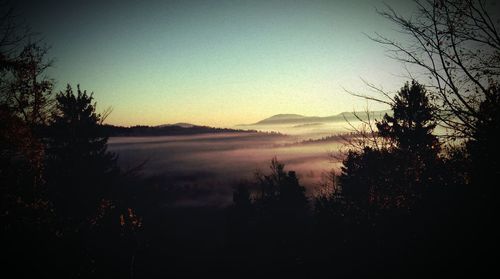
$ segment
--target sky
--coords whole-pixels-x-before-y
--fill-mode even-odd
[[[19,0],[13,3],[18,13],[51,49],[49,55],[54,61],[54,66],[46,73],[56,80],[56,90],[63,90],[68,83],[94,93],[99,112],[110,106],[114,110],[105,122],[117,125],[155,125],[182,122],[219,127],[231,127],[238,124],[253,123],[278,113],[291,113],[312,116],[326,116],[348,111],[370,109],[387,109],[384,105],[366,101],[348,94],[345,89],[361,93],[370,93],[362,78],[394,92],[404,84],[403,69],[399,63],[390,59],[382,46],[370,40],[366,35],[378,32],[393,38],[401,36],[389,22],[376,13],[376,8],[383,9],[385,2],[402,13],[411,10],[413,2],[396,0],[306,1],[117,1],[35,1]]]

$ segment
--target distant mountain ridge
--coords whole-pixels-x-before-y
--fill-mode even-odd
[[[275,120],[282,119],[301,119],[305,117],[305,116],[297,114],[279,114],[272,116],[269,118],[266,119],[277,119]]]
[[[101,126],[105,135],[112,137],[121,136],[159,136],[182,135],[195,135],[200,134],[223,133],[250,133],[257,132],[254,130],[242,130],[226,128],[218,128],[206,126],[199,126],[187,123],[178,123],[174,124],[166,124],[155,126],[148,126],[140,125],[128,127],[110,125],[106,124]]]
[[[188,123],[180,122],[179,123],[171,124],[165,124],[154,126],[157,127],[161,128],[166,127],[177,126],[185,128],[189,128],[196,127],[197,125],[192,124]],[[201,126],[197,126],[199,127],[201,127]]]
[[[121,136],[157,136],[180,135],[191,135],[217,133],[248,133],[257,132],[258,127],[276,125],[290,125],[294,128],[307,128],[320,126],[325,123],[330,123],[346,121],[354,121],[358,120],[357,116],[364,120],[368,118],[366,112],[343,112],[336,115],[323,117],[317,116],[307,116],[296,114],[277,114],[252,124],[245,124],[235,126],[243,129],[219,128],[204,126],[200,126],[189,123],[180,122],[173,124],[165,124],[154,126],[137,125],[129,127],[117,126],[106,124],[101,126],[105,135],[112,137]],[[386,113],[391,114],[391,110],[385,110],[381,111],[373,111],[368,114],[372,120],[376,119],[380,120]],[[265,128],[263,133],[280,134],[274,130],[265,132]]]
[[[323,117],[317,116],[305,116],[297,114],[278,114],[262,120],[257,122],[253,124],[249,124],[237,125],[238,126],[248,126],[271,125],[279,125],[288,124],[299,125],[311,123],[315,123],[316,125],[320,123],[334,122],[349,121],[356,121],[357,119],[356,115],[363,120],[367,120],[368,118],[366,112],[343,112],[336,115]],[[372,119],[381,119],[386,113],[390,114],[392,110],[383,110],[381,111],[373,111],[369,112],[369,117]]]

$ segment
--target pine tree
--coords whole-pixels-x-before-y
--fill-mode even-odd
[[[410,85],[408,82],[398,92],[391,107],[393,112],[393,116],[385,115],[383,119],[376,124],[381,137],[391,139],[398,149],[407,152],[411,152],[419,154],[430,153],[436,155],[439,150],[439,145],[436,136],[432,133],[436,125],[434,114],[434,107],[430,104],[427,92],[424,86],[413,80]]]
[[[476,128],[473,138],[467,144],[467,148],[469,152],[472,165],[471,174],[471,180],[485,198],[494,198],[499,194],[498,187],[493,186],[491,182],[497,180],[500,173],[500,166],[499,162],[500,154],[498,146],[498,138],[497,134],[500,129],[500,87],[496,84],[491,84],[486,98],[482,101],[478,112],[481,116],[475,124]]]
[[[107,151],[107,138],[100,127],[101,117],[95,110],[97,105],[93,102],[93,96],[85,91],[81,91],[79,85],[75,94],[69,84],[65,91],[56,95],[56,108],[50,128],[50,136],[48,140],[49,177],[51,183],[53,199],[56,207],[60,210],[60,214],[66,214],[81,221],[95,214],[102,199],[109,195],[111,180],[117,171],[115,155]]]
[[[440,165],[438,154],[440,147],[437,138],[433,133],[436,123],[434,119],[435,109],[430,103],[425,88],[416,81],[412,81],[411,85],[407,82],[397,94],[392,105],[393,116],[385,115],[382,120],[376,123],[378,130],[378,135],[391,145],[378,148],[367,147],[360,151],[351,151],[343,162],[342,173],[340,180],[345,195],[353,202],[365,208],[373,206],[385,208],[411,207],[422,195],[425,189],[438,180],[436,176]]]

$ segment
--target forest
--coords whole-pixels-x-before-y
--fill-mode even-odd
[[[111,111],[97,112],[98,91],[95,95],[75,84],[56,93],[53,80],[45,73],[53,65],[45,45],[17,23],[12,9],[1,6],[0,23],[0,186],[1,260],[3,272],[17,277],[116,278],[243,277],[262,278],[282,276],[343,278],[377,276],[391,277],[490,276],[497,274],[498,228],[495,223],[498,206],[499,190],[494,181],[500,176],[498,134],[500,127],[500,50],[499,19],[487,10],[481,0],[417,1],[419,9],[409,18],[389,7],[378,12],[408,37],[408,41],[398,41],[379,35],[367,38],[387,48],[393,58],[406,64],[412,74],[395,94],[378,89],[378,95],[353,94],[360,98],[388,104],[390,111],[379,120],[360,117],[364,125],[343,139],[345,152],[340,155],[341,168],[330,174],[320,195],[307,195],[299,173],[289,168],[278,158],[269,157],[269,168],[233,185],[232,202],[229,206],[175,207],[168,204],[182,189],[168,186],[172,181],[140,173],[148,164],[126,169],[119,166],[120,157],[107,149],[109,136],[146,135],[150,136],[204,133],[236,133],[231,129],[200,127],[117,127],[103,123]],[[435,133],[438,127],[447,133]]]

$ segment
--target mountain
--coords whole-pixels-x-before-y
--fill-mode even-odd
[[[313,124],[318,125],[318,123],[336,122],[349,121],[357,121],[357,116],[364,120],[368,119],[366,112],[343,112],[336,115],[323,117],[315,116],[306,116],[295,114],[278,114],[249,125],[237,125],[240,126],[249,126],[272,125],[280,125],[289,124],[296,125]],[[384,110],[382,111],[371,111],[369,115],[370,119],[381,119],[386,113],[390,114],[392,112],[389,110]]]
[[[302,115],[296,114],[277,114],[267,119],[272,120],[289,119],[301,119],[307,117]]]

